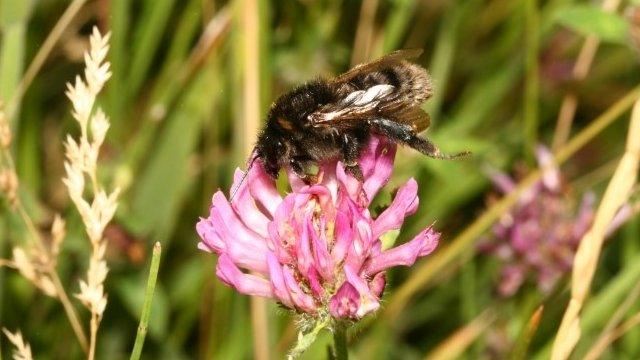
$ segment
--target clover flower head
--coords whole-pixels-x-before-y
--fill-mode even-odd
[[[563,191],[559,169],[551,164],[552,156],[546,148],[539,146],[536,151],[537,162],[544,172],[541,179],[524,192],[510,211],[504,214],[493,228],[491,239],[480,244],[480,249],[493,255],[504,263],[498,288],[500,294],[506,297],[514,295],[530,275],[543,293],[547,293],[552,290],[558,279],[570,271],[575,253],[580,241],[593,221],[595,196],[591,193],[586,193],[576,211],[569,195]],[[507,194],[516,188],[515,180],[502,173],[496,172],[491,177],[494,184],[500,192]]]
[[[400,265],[410,266],[420,257],[430,254],[437,246],[440,234],[429,226],[408,242],[390,249],[384,249],[380,237],[388,231],[400,228],[405,217],[414,213],[418,208],[417,183],[412,178],[399,189],[390,206],[374,219],[368,209],[372,199],[388,181],[392,171],[396,145],[381,137],[373,137],[359,160],[365,180],[361,183],[346,172],[342,163],[337,161],[320,164],[318,184],[306,185],[294,173],[289,173],[291,192],[282,197],[259,159],[248,171],[246,181],[242,182],[243,172],[237,169],[232,189],[237,189],[235,198],[230,203],[221,190],[214,194],[208,217],[200,220],[197,225],[197,231],[201,239],[198,248],[219,255],[216,272],[219,279],[243,294],[273,298],[284,306],[317,318],[326,317],[356,320],[377,310],[386,284],[385,269]]]

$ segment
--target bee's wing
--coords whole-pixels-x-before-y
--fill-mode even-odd
[[[362,90],[354,91],[349,94],[340,102],[327,104],[308,115],[308,119],[312,126],[317,127],[333,127],[343,129],[347,129],[355,127],[360,122],[377,115],[378,113],[377,107],[388,98],[392,97],[392,94],[395,88],[391,85],[384,84],[373,86],[366,90]]]
[[[416,58],[424,51],[421,49],[405,49],[395,51],[387,55],[368,63],[360,64],[333,79],[334,82],[347,82],[351,79],[359,74],[366,72],[372,72],[387,67],[395,65],[406,59]]]
[[[428,128],[430,124],[430,117],[422,108],[417,105],[408,105],[405,103],[399,101],[395,101],[381,107],[379,111],[382,117],[393,121],[411,126],[416,133],[420,133]]]
[[[409,125],[417,132],[421,132],[429,126],[430,118],[419,106],[411,105],[394,95],[394,86],[385,84],[373,86],[366,90],[353,91],[343,101],[333,104],[328,104],[311,113],[308,117],[311,124],[316,127],[332,127],[342,129],[349,129],[357,127],[360,122],[375,118],[385,118],[398,123]]]

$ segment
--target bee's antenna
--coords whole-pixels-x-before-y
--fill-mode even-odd
[[[254,153],[248,164],[247,168],[235,189],[233,191],[229,200],[230,204],[233,200],[237,192],[245,180],[255,161],[258,157],[257,154]]]

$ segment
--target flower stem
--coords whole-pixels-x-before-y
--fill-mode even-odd
[[[55,269],[49,268],[47,272],[51,278],[56,290],[57,295],[66,313],[73,330],[84,352],[87,353],[88,349],[87,339],[77,314],[68,296],[67,295],[59,277]]]
[[[340,324],[336,324],[333,329],[334,347],[334,360],[347,360],[348,358],[347,340],[346,331],[346,326]]]
[[[149,319],[154,292],[159,268],[161,253],[161,246],[159,242],[156,242],[154,246],[150,269],[142,312],[135,342],[130,359],[133,360],[137,360],[140,358],[144,342],[148,327],[147,327]]]
[[[97,333],[99,325],[100,319],[99,320],[98,314],[94,313],[91,315],[90,328],[90,340],[89,353],[87,359],[90,360],[94,360],[95,356],[95,350],[97,338]]]

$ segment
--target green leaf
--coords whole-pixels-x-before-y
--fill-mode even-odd
[[[17,1],[11,0],[2,0],[0,3],[0,27],[6,28],[13,24],[18,23],[22,23],[26,22],[29,18],[32,10],[33,4],[32,0]]]
[[[2,36],[2,41],[0,41],[0,100],[6,104],[13,98],[23,72],[26,44],[26,31],[27,23],[31,14],[32,1],[25,1],[0,0],[0,33]],[[9,119],[14,132],[17,127],[15,116]]]
[[[156,1],[147,1],[142,12],[142,16],[138,23],[132,42],[133,55],[131,63],[128,84],[131,96],[136,96],[142,85],[147,74],[151,67],[153,59],[160,46],[163,32],[171,28],[168,23],[175,0],[160,0]]]
[[[157,145],[151,155],[147,166],[138,177],[136,189],[131,207],[135,221],[131,224],[136,227],[135,231],[142,233],[152,233],[156,236],[155,240],[162,242],[169,237],[174,226],[178,220],[178,212],[183,200],[188,193],[189,185],[195,175],[189,166],[189,161],[195,150],[203,121],[209,116],[213,109],[210,105],[210,99],[202,94],[212,93],[215,88],[215,81],[213,77],[213,69],[204,69],[186,92],[181,99],[181,104],[166,120],[165,126],[158,136]]]
[[[585,5],[577,5],[564,8],[559,10],[556,15],[556,19],[558,23],[569,28],[578,33],[589,36],[590,35],[595,36],[601,40],[614,43],[625,43],[627,37],[628,25],[626,21],[617,14],[606,12],[596,7]]]

